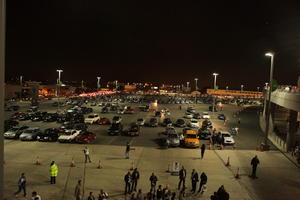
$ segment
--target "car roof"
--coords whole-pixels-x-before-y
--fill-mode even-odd
[[[196,135],[197,133],[193,130],[188,130],[187,129],[186,134],[191,134]]]

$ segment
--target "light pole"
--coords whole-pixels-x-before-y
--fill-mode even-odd
[[[197,92],[198,88],[197,84],[198,78],[193,79],[195,80],[195,89]]]
[[[257,87],[257,91],[259,92],[260,88],[261,87]]]
[[[99,91],[100,87],[100,81],[101,77],[97,77],[97,88]]]
[[[266,123],[265,136],[263,149],[265,150],[269,150],[268,140],[269,126],[270,126],[269,122],[270,118],[271,102],[272,83],[273,77],[273,73],[274,57],[274,53],[268,52],[264,55],[271,58],[270,72],[268,92],[268,98],[266,102],[267,103],[266,112]],[[265,97],[266,99],[266,96]]]
[[[118,80],[115,81],[116,89],[117,91],[118,85]]]
[[[59,72],[58,73],[57,86],[58,90],[57,88],[57,95],[58,107],[58,111],[59,109],[59,103],[60,105],[59,98],[60,94],[61,80],[61,73],[64,71],[59,69],[55,71]]]
[[[226,90],[228,90],[228,86],[226,86]]]
[[[244,85],[241,85],[241,91],[243,91]]]
[[[214,90],[215,92],[217,85],[216,84],[217,76],[220,74],[216,73],[211,74],[214,76]],[[215,108],[215,94],[213,97],[213,104],[212,111],[214,114]]]
[[[187,82],[187,88],[189,88],[189,83],[191,82]]]

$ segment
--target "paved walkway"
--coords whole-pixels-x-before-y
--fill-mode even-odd
[[[219,185],[224,185],[230,195],[231,199],[246,200],[250,199],[257,200],[270,199],[274,200],[278,199],[298,199],[300,192],[300,176],[299,169],[288,160],[278,151],[262,152],[243,150],[207,150],[203,160],[199,159],[199,149],[185,149],[177,148],[164,150],[151,147],[136,147],[136,150],[132,152],[129,160],[124,159],[124,147],[108,145],[89,145],[93,162],[85,165],[82,150],[84,145],[72,144],[44,143],[30,142],[8,141],[5,145],[5,155],[6,159],[5,170],[5,192],[7,200],[14,199],[23,199],[21,198],[16,198],[12,195],[15,190],[18,177],[21,172],[25,172],[27,177],[28,185],[28,194],[35,190],[39,192],[44,200],[64,200],[74,199],[73,195],[74,189],[78,179],[82,179],[84,186],[84,195],[86,200],[89,191],[93,191],[96,196],[101,188],[108,192],[113,199],[124,199],[124,188],[123,177],[134,161],[134,167],[138,168],[141,174],[141,178],[138,185],[144,192],[148,192],[150,188],[149,177],[153,171],[157,175],[159,180],[158,184],[164,185],[168,184],[172,190],[178,192],[176,189],[178,181],[178,176],[174,176],[166,172],[169,164],[174,161],[178,161],[184,165],[188,172],[187,183],[188,191],[191,189],[190,174],[194,167],[199,173],[204,171],[208,177],[208,191],[202,195],[193,195],[188,192],[187,199],[208,199],[211,194],[218,189]],[[57,161],[59,168],[59,173],[56,185],[50,185],[49,180],[49,165],[52,160]],[[261,162],[257,172],[259,178],[254,180],[248,177],[251,171],[250,164],[250,159],[257,154]],[[235,180],[234,175],[239,166],[241,178]],[[43,165],[33,165],[37,155],[40,159]],[[101,160],[104,169],[97,169],[98,160]],[[227,161],[229,155],[231,167],[224,166]],[[73,157],[76,167],[70,167],[70,163]]]

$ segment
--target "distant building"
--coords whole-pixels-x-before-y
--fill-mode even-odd
[[[240,97],[257,98],[262,98],[263,93],[262,92],[254,91],[249,91],[233,90],[222,90],[216,89],[218,90],[212,89],[207,89],[207,94],[221,96],[227,96]]]

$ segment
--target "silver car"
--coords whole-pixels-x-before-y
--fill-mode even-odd
[[[37,139],[37,135],[41,132],[39,128],[37,127],[32,127],[34,128],[29,128],[24,131],[20,136],[20,140],[24,141],[29,140],[35,140]]]
[[[22,132],[28,128],[28,126],[23,126],[21,127],[14,127],[10,129],[6,132],[4,134],[4,138],[11,139],[18,139],[19,137],[22,133]]]
[[[176,147],[180,146],[180,138],[178,134],[176,133],[170,133],[172,134],[168,134],[166,140],[167,146],[170,147]]]

